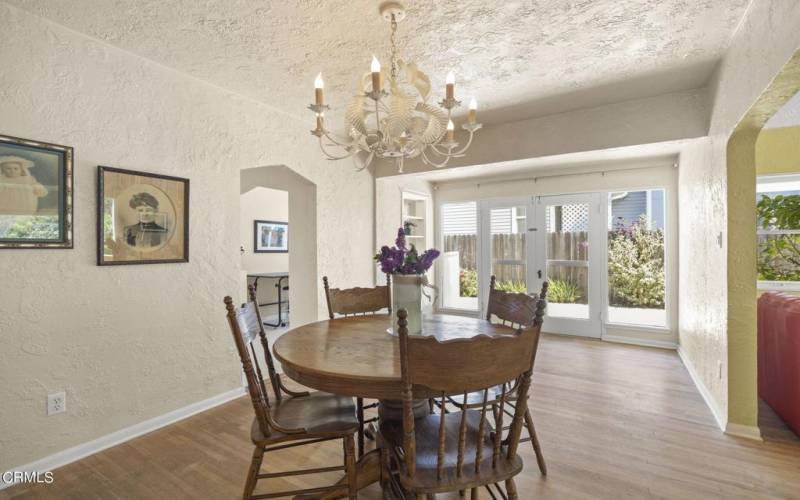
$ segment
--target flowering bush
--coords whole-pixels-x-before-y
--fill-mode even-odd
[[[404,228],[400,227],[394,247],[383,246],[378,254],[375,255],[375,260],[380,263],[382,272],[388,274],[417,275],[422,274],[429,270],[435,259],[441,254],[438,250],[431,248],[420,254],[418,252],[413,244],[408,249],[406,242]]]
[[[460,271],[459,276],[459,295],[462,297],[478,297],[478,284],[477,271],[473,269],[465,269]]]
[[[609,232],[608,262],[609,270],[609,291],[611,306],[650,308],[663,308],[665,291],[664,254],[664,234],[662,230],[647,230],[647,219],[643,216],[628,227],[618,221],[613,231]]]

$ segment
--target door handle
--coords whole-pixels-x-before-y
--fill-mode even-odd
[[[542,271],[540,270],[538,270],[537,273],[539,279],[543,278],[542,277]]]

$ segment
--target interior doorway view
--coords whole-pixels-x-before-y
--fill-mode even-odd
[[[500,198],[476,201],[440,204],[443,263],[441,267],[442,309],[452,312],[480,314],[487,295],[490,276],[495,275],[498,289],[537,294],[544,280],[549,281],[549,304],[544,329],[549,332],[600,338],[608,327],[621,329],[665,330],[669,327],[666,230],[668,222],[664,187],[557,195]]]

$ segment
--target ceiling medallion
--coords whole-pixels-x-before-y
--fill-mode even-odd
[[[445,98],[436,106],[428,102],[431,95],[430,78],[413,63],[407,63],[398,58],[395,38],[398,22],[405,18],[405,8],[397,2],[385,2],[380,5],[380,15],[391,24],[390,43],[390,71],[382,70],[378,59],[373,56],[370,72],[364,74],[360,80],[358,92],[348,105],[345,114],[345,135],[338,138],[328,130],[324,114],[330,107],[324,103],[323,81],[321,73],[315,80],[315,103],[308,106],[316,114],[316,128],[310,132],[318,138],[322,152],[330,161],[352,157],[358,171],[369,167],[376,158],[395,160],[399,173],[403,173],[404,160],[419,157],[425,164],[438,168],[447,165],[451,158],[462,157],[471,144],[474,133],[483,126],[476,121],[477,103],[472,97],[466,122],[462,127],[469,135],[466,144],[462,147],[454,139],[454,126],[451,115],[453,109],[461,104],[454,96],[455,79],[452,72],[448,73],[445,86]],[[328,148],[337,148],[337,153],[330,152]]]

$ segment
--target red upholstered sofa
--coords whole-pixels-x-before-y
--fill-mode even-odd
[[[758,389],[760,398],[770,405],[795,433],[800,435],[800,297],[773,292],[766,292],[758,299]]]

